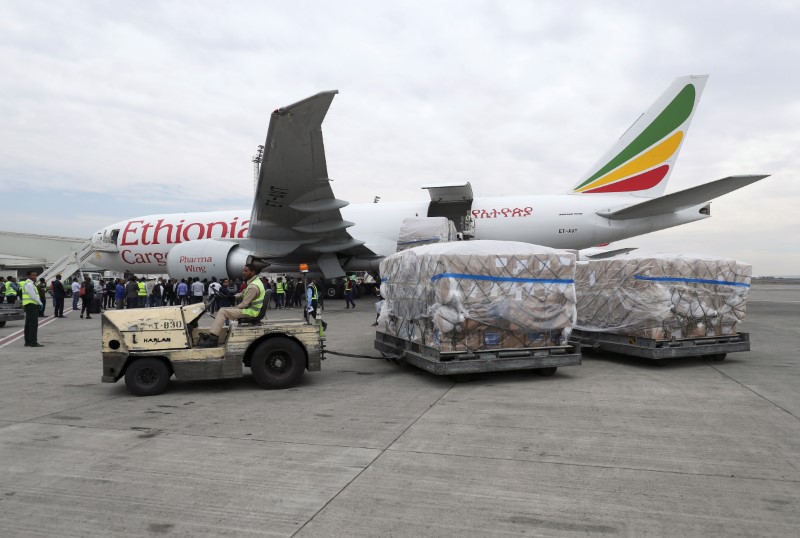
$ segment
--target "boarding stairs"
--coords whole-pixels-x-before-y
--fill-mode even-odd
[[[56,275],[61,274],[66,279],[81,269],[94,252],[93,243],[89,240],[82,244],[74,251],[64,256],[58,260],[41,274],[39,278],[44,278],[48,283],[55,279]]]

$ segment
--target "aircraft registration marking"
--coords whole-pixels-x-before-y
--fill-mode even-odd
[[[289,192],[288,188],[284,188],[270,185],[264,201],[265,206],[279,208],[283,207],[283,202],[286,198]]]
[[[526,217],[531,215],[533,208],[531,207],[527,207],[521,208],[517,207],[515,208],[503,208],[499,209],[495,208],[487,209],[474,209],[470,212],[474,218],[489,218]]]

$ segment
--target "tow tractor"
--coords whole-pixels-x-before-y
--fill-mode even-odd
[[[299,320],[263,320],[265,306],[256,318],[235,322],[220,335],[218,348],[197,347],[201,338],[198,323],[207,308],[206,304],[198,303],[193,305],[108,311],[102,316],[102,332],[103,382],[114,383],[124,376],[127,389],[134,395],[145,396],[157,395],[165,391],[173,374],[179,380],[201,380],[243,378],[243,365],[249,367],[256,382],[265,389],[284,389],[297,385],[306,371],[319,371],[324,357],[324,338],[320,318],[314,326]]]

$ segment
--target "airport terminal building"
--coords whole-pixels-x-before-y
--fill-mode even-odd
[[[0,231],[0,276],[21,276],[30,270],[35,270],[40,273],[65,256],[74,253],[79,253],[82,247],[87,243],[88,239],[4,231]],[[92,263],[87,263],[84,268],[93,269]]]

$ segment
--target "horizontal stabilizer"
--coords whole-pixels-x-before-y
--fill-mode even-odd
[[[617,210],[598,211],[597,214],[611,220],[624,220],[650,217],[658,215],[676,212],[702,204],[718,197],[746,186],[768,177],[768,175],[744,175],[740,176],[732,176],[656,198]]]
[[[340,209],[349,205],[349,202],[333,198],[325,198],[307,202],[290,204],[292,205],[288,206],[297,211],[308,213],[315,213]]]
[[[343,220],[339,220],[332,220],[304,225],[293,226],[292,229],[303,233],[314,234],[325,233],[340,230],[356,225],[352,222]]]

